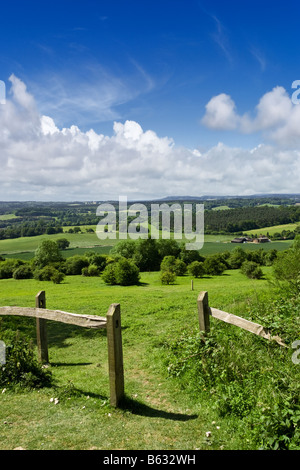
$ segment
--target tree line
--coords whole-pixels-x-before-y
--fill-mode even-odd
[[[23,279],[34,278],[41,281],[52,281],[56,283],[61,283],[66,275],[100,276],[108,284],[115,285],[132,285],[140,283],[140,272],[160,271],[161,280],[162,284],[171,284],[175,282],[177,276],[188,274],[194,277],[221,275],[225,270],[241,268],[248,277],[257,278],[262,277],[262,272],[258,266],[273,264],[277,257],[277,249],[266,251],[262,248],[254,251],[247,251],[239,247],[230,252],[228,251],[218,254],[203,256],[197,251],[185,249],[185,245],[174,240],[140,239],[136,241],[130,240],[119,241],[108,255],[98,254],[92,251],[88,251],[83,255],[76,255],[66,258],[62,255],[62,250],[68,247],[68,240],[62,238],[61,240],[43,240],[35,252],[34,258],[27,262],[16,259],[0,259],[0,279],[8,278]]]

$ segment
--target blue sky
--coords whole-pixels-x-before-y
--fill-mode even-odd
[[[0,105],[0,133],[2,176],[0,199],[101,199],[122,193],[139,198],[182,194],[247,194],[267,192],[299,192],[300,108],[291,101],[293,80],[300,79],[299,53],[299,3],[295,1],[243,0],[214,1],[202,0],[143,1],[100,0],[45,2],[28,0],[1,3],[0,28],[0,79],[6,84],[6,105]],[[109,167],[115,172],[108,185]]]

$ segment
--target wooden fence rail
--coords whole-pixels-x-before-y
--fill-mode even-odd
[[[201,332],[206,333],[210,331],[210,316],[211,316],[227,323],[234,325],[264,338],[268,340],[273,340],[283,347],[287,347],[283,342],[280,337],[276,336],[271,336],[270,332],[266,328],[261,325],[237,316],[220,310],[215,308],[209,307],[208,297],[208,293],[205,291],[199,293],[197,301],[198,311],[199,327]]]
[[[0,315],[16,315],[26,317],[32,317],[36,318],[37,343],[39,362],[45,363],[49,363],[47,333],[47,321],[50,320],[75,325],[82,327],[96,329],[107,328],[108,357],[109,378],[110,388],[110,404],[116,407],[124,394],[124,381],[123,358],[121,327],[121,321],[120,304],[111,304],[105,317],[93,315],[83,315],[66,312],[58,310],[50,310],[46,309],[46,300],[45,291],[41,291],[36,296],[35,308],[10,306],[0,307]]]

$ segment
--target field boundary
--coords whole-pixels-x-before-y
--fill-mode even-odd
[[[121,317],[120,304],[116,303],[111,304],[105,317],[93,315],[83,315],[56,310],[52,310],[46,309],[46,300],[45,291],[40,291],[36,296],[35,300],[36,304],[35,308],[26,307],[6,306],[0,307],[0,315],[31,317],[36,318],[37,345],[39,361],[42,363],[49,363],[47,332],[47,321],[50,320],[74,325],[86,328],[99,329],[106,328],[107,332],[108,356],[109,377],[110,391],[110,405],[117,407],[124,394],[124,379],[123,356],[121,329]]]
[[[273,340],[283,347],[288,347],[282,340],[279,336],[271,336],[269,330],[263,326],[259,324],[245,319],[241,317],[235,315],[209,306],[208,297],[208,291],[203,291],[199,293],[197,301],[198,311],[199,327],[201,332],[206,333],[210,332],[210,317],[213,317],[224,322],[231,324],[238,327],[271,341]]]

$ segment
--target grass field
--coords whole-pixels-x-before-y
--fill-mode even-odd
[[[62,238],[67,238],[70,243],[69,249],[65,250],[63,254],[66,258],[75,254],[82,254],[86,251],[95,251],[99,253],[108,254],[111,249],[118,240],[114,240],[110,239],[100,240],[95,233],[88,233],[85,231],[86,227],[82,227],[82,233],[65,233],[50,235],[44,235],[33,237],[23,237],[14,239],[0,240],[0,254],[7,258],[16,257],[20,259],[26,260],[30,259],[34,256],[34,252],[42,240],[48,239],[55,240]],[[205,235],[204,240],[204,245],[200,252],[203,256],[226,251],[230,251],[239,246],[230,242],[232,237],[225,235]],[[267,250],[275,248],[279,251],[287,249],[293,241],[278,241],[261,245],[253,244],[242,244],[243,248],[249,250],[256,250],[262,247]]]
[[[293,231],[298,227],[299,227],[299,222],[297,223],[293,223],[289,224],[279,225],[257,229],[247,231],[247,234],[252,235],[258,234],[267,235],[268,232],[271,237],[274,233],[280,233],[284,230],[288,230]]]
[[[183,330],[198,331],[197,308],[197,296],[199,291],[208,290],[210,305],[241,316],[246,316],[245,304],[250,297],[268,289],[271,268],[264,267],[265,278],[261,280],[249,280],[237,271],[226,271],[223,276],[195,279],[192,292],[190,276],[178,277],[175,285],[165,286],[160,285],[158,273],[142,273],[141,285],[128,287],[108,286],[99,278],[87,278],[80,276],[67,277],[61,285],[33,280],[18,281],[13,279],[0,281],[0,305],[35,306],[35,294],[42,290],[46,290],[47,308],[85,314],[105,315],[110,304],[116,302],[121,305],[126,400],[124,408],[112,409],[109,404],[106,331],[94,331],[48,321],[49,356],[56,387],[17,393],[6,391],[0,395],[0,450],[21,447],[25,449],[79,449],[131,449],[142,450],[248,449],[252,447],[242,421],[233,417],[220,418],[216,413],[213,401],[206,402],[191,396],[169,377],[165,365],[164,343],[181,335]],[[15,325],[35,338],[35,322],[31,319],[21,319],[16,316]],[[235,329],[230,338],[246,348],[250,333]],[[236,328],[224,323],[224,333],[230,328]],[[208,440],[205,434],[212,431],[212,437]],[[60,398],[56,406],[51,398]]]

